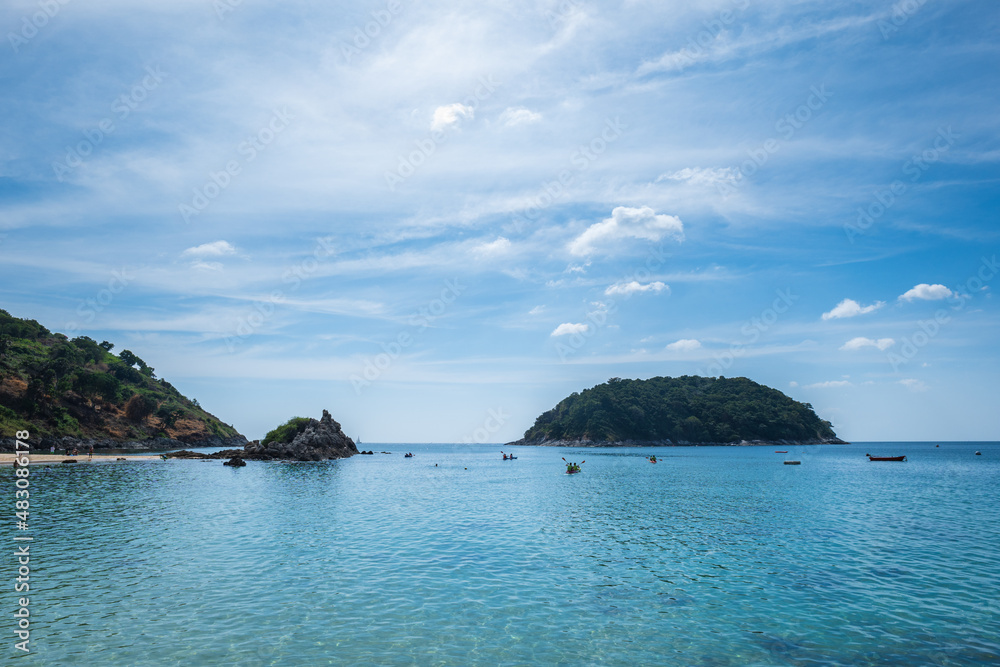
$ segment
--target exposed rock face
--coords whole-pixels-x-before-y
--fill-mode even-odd
[[[247,465],[245,461],[238,456],[235,456],[222,464],[226,466],[239,467],[243,467]]]
[[[315,461],[346,458],[359,453],[354,442],[344,434],[339,423],[334,420],[328,411],[324,409],[320,421],[311,420],[304,430],[289,443],[272,442],[265,445],[255,442],[245,446],[243,458],[250,460],[282,460]]]

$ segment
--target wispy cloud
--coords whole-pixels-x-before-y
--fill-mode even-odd
[[[822,314],[822,320],[828,320],[842,318],[849,318],[873,312],[883,307],[886,304],[880,300],[870,305],[862,307],[858,302],[848,298],[843,300],[839,303],[830,311]]]
[[[802,388],[809,389],[838,388],[852,386],[852,382],[845,380],[836,380],[834,381],[827,381],[806,385]]]
[[[501,113],[499,119],[500,123],[506,127],[513,127],[532,124],[540,122],[542,118],[541,114],[532,111],[523,107],[509,107]]]
[[[702,344],[697,339],[680,339],[666,346],[667,350],[678,352],[692,352],[701,348]]]
[[[632,281],[616,283],[605,289],[605,295],[618,295],[627,296],[635,293],[648,292],[656,293],[665,291],[669,293],[669,287],[664,283],[660,281],[655,281],[644,284],[632,279]]]
[[[506,254],[511,249],[511,242],[506,237],[499,237],[493,241],[482,243],[474,248],[474,252],[478,255],[484,257],[494,257]]]
[[[872,347],[882,351],[887,349],[895,344],[895,340],[891,338],[881,338],[876,340],[864,337],[855,337],[847,342],[838,349],[848,351],[858,350],[867,347]]]
[[[918,379],[908,378],[897,381],[899,384],[914,392],[928,391],[929,387],[926,383]]]
[[[237,252],[235,247],[225,240],[220,240],[188,248],[182,252],[181,257],[217,257],[233,255]]]
[[[660,175],[655,182],[671,181],[689,183],[702,186],[715,186],[720,183],[734,184],[740,177],[739,171],[731,167],[715,168],[688,167],[672,172],[668,172]]]

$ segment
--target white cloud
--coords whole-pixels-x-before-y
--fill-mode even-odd
[[[693,339],[681,339],[666,346],[666,349],[671,351],[686,352],[696,351],[702,347],[700,341]]]
[[[550,335],[551,337],[566,335],[578,334],[587,332],[589,328],[588,324],[578,323],[562,323]]]
[[[547,309],[544,305],[539,305],[531,309],[528,314],[533,316],[541,314]]]
[[[737,170],[731,167],[717,168],[707,168],[695,167],[693,168],[685,168],[677,171],[661,174],[655,182],[669,181],[686,182],[696,185],[710,186],[722,182],[733,184],[740,179],[741,175]]]
[[[460,120],[467,119],[472,119],[474,116],[474,108],[460,103],[454,103],[447,105],[441,106],[435,109],[431,125],[431,130],[443,130],[459,123]]]
[[[795,388],[799,386],[797,382],[795,381],[790,381],[789,383],[789,387]]]
[[[846,380],[840,380],[838,381],[829,381],[805,385],[805,389],[822,388],[831,388],[851,386],[850,382]]]
[[[876,340],[864,337],[857,337],[848,341],[838,349],[848,351],[861,349],[865,347],[874,347],[883,351],[895,344],[895,340],[891,338],[882,338]]]
[[[478,255],[489,257],[501,255],[507,252],[511,248],[511,243],[506,237],[499,237],[493,241],[484,243],[475,247],[474,250]]]
[[[898,383],[915,392],[925,391],[929,388],[927,384],[920,380],[911,378],[909,379],[903,379],[898,381]]]
[[[899,300],[912,301],[916,299],[927,300],[940,300],[945,299],[953,295],[952,291],[944,285],[938,284],[931,285],[927,284],[918,284],[899,297]]]
[[[826,320],[842,318],[848,318],[870,313],[879,309],[885,305],[883,301],[878,301],[871,305],[862,307],[859,303],[851,299],[844,299],[835,307],[831,311],[822,314],[822,319]]]
[[[594,251],[596,245],[604,244],[610,241],[627,238],[634,238],[652,241],[658,241],[666,236],[671,236],[679,241],[683,239],[683,225],[680,219],[675,216],[658,214],[650,207],[637,208],[620,206],[613,209],[611,217],[592,225],[569,244],[569,251],[575,255],[585,255]]]
[[[629,282],[620,282],[610,286],[604,291],[605,295],[630,295],[636,292],[652,292],[656,293],[666,290],[669,294],[669,287],[662,282],[656,281],[646,284],[642,284],[637,281],[633,280]]]
[[[193,263],[191,267],[192,269],[204,271],[222,271],[224,268],[223,264],[219,262],[207,262],[199,260]]]
[[[218,257],[236,254],[236,248],[224,240],[220,240],[213,242],[204,244],[186,249],[181,254],[182,257]]]
[[[526,108],[522,107],[508,107],[499,117],[500,122],[506,127],[512,127],[536,123],[543,119],[540,113],[533,112]]]

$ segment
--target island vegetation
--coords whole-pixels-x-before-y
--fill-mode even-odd
[[[579,393],[575,392],[541,415],[516,444],[541,445],[589,445],[644,444],[671,445],[765,443],[843,443],[834,433],[831,423],[820,418],[809,404],[796,401],[781,392],[743,377],[737,378],[685,376],[675,378],[658,376],[647,380],[613,379]]]
[[[81,336],[70,339],[61,333],[53,333],[36,321],[17,318],[0,309],[0,434],[6,436],[25,429],[48,442],[64,438],[110,445],[119,444],[124,448],[159,442],[164,449],[182,442],[188,444],[241,444],[247,441],[236,430],[203,409],[196,400],[186,398],[165,379],[156,377],[155,369],[127,348],[114,355],[114,344]]]

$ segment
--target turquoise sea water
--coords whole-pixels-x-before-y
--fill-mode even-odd
[[[500,461],[500,446],[364,445],[394,452],[325,463],[256,463],[234,470],[214,460],[33,467],[31,482],[31,655],[14,651],[13,516],[1,526],[5,655],[24,665],[337,665],[372,664],[459,665],[1000,665],[1000,443],[880,443],[794,448],[785,456],[772,447],[609,449],[515,448],[518,461]],[[908,463],[869,463],[864,453],[909,455]],[[561,457],[584,464],[580,475],[565,475]],[[1,476],[13,506],[13,472],[6,467]],[[783,466],[785,457],[803,461],[801,466]]]

